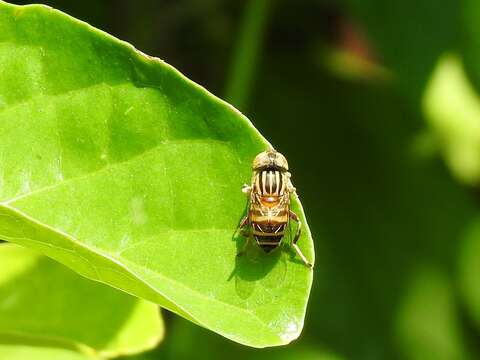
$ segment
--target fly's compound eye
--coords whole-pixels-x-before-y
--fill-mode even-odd
[[[267,168],[276,169],[283,171],[288,171],[288,163],[285,157],[280,153],[274,150],[269,150],[262,152],[256,156],[253,162],[253,170],[258,170]]]

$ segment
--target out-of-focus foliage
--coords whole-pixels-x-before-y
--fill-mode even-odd
[[[406,358],[419,360],[428,359],[463,359],[467,357],[464,341],[460,327],[460,321],[456,313],[453,291],[450,279],[440,271],[427,268],[423,269],[419,268],[414,273],[406,289],[405,294],[398,311],[398,338],[399,344]]]
[[[425,263],[437,266],[449,273],[450,266],[455,260],[456,247],[465,225],[473,215],[473,205],[467,194],[452,180],[447,171],[436,159],[418,157],[415,146],[422,125],[421,119],[390,85],[376,85],[338,81],[313,66],[290,72],[283,71],[281,79],[275,75],[294,59],[289,57],[265,70],[261,82],[279,90],[272,95],[265,89],[260,90],[255,111],[259,119],[275,118],[278,126],[284,130],[278,137],[289,155],[295,172],[300,177],[297,184],[304,202],[316,220],[312,225],[312,231],[322,235],[323,242],[317,242],[317,275],[304,338],[305,342],[320,343],[351,358],[394,358],[405,351],[400,347],[406,343],[397,339],[397,322],[407,322],[397,317],[404,298],[411,287],[410,282]],[[311,130],[301,143],[292,141],[292,134],[298,131],[299,119],[308,123]],[[450,326],[455,326],[455,309],[453,315],[445,315],[448,337]],[[260,127],[274,132],[266,121]],[[422,332],[422,328],[410,332]],[[451,274],[446,281],[452,281]],[[436,325],[425,323],[426,327]]]
[[[457,0],[391,0],[387,1],[377,0],[344,0],[349,13],[356,23],[361,24],[373,46],[379,59],[395,72],[398,83],[411,100],[418,101],[421,94],[439,57],[445,50],[455,46],[459,29],[458,24],[461,9]]]
[[[462,181],[473,186],[480,181],[480,98],[466,76],[460,59],[453,55],[446,55],[440,58],[425,93],[424,100],[425,113],[435,135],[435,141],[444,154],[447,162],[455,175]]]
[[[302,338],[287,348],[255,351],[238,346],[176,317],[168,317],[166,340],[159,349],[135,359],[276,359],[282,356],[301,360],[305,356],[321,359],[325,352],[336,359],[476,359],[480,357],[479,293],[480,235],[478,228],[478,167],[480,155],[476,145],[479,78],[480,6],[476,0],[456,1],[307,0],[291,1],[271,1],[259,61],[248,70],[255,73],[246,107],[241,109],[289,160],[315,238],[317,255],[314,286]],[[113,16],[109,1],[95,1],[94,12],[86,5],[59,0],[50,3],[134,43],[184,70],[187,75],[219,94],[226,88],[231,66],[227,61],[236,45],[236,34],[241,32],[245,3],[222,0],[178,0],[175,4],[165,1],[122,1]]]
[[[461,50],[465,66],[471,81],[475,84],[477,91],[480,89],[480,29],[479,25],[480,13],[480,2],[473,0],[464,0],[456,4],[460,6],[460,17],[461,21],[460,26],[460,35],[458,39],[458,46]]]
[[[19,343],[70,348],[94,356],[111,357],[145,351],[157,346],[163,335],[163,325],[156,305],[133,297],[104,285],[88,280],[50,259],[32,251],[13,244],[1,244],[0,249],[0,261],[2,268],[0,275],[0,343]]]
[[[462,240],[458,266],[459,266],[459,284],[468,312],[469,317],[477,330],[480,331],[480,289],[478,285],[478,281],[480,274],[480,263],[479,259],[480,247],[480,222],[477,216],[466,230],[464,238]]]
[[[51,359],[60,360],[96,360],[93,358],[70,350],[59,348],[55,348],[20,345],[0,345],[0,359],[17,360],[53,360]]]

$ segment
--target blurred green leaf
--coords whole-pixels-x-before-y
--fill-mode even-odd
[[[476,0],[465,0],[458,3],[461,5],[461,36],[459,40],[459,45],[464,62],[466,71],[476,87],[477,90],[480,89],[480,29],[479,25],[480,21],[480,3]]]
[[[163,336],[163,327],[157,305],[137,299],[106,286],[86,279],[48,258],[13,244],[0,245],[0,261],[2,268],[0,275],[0,331],[1,343],[43,344],[49,346],[65,347],[104,357],[108,357],[139,352],[153,348]]]
[[[416,360],[431,359],[445,360],[458,359],[469,359],[465,347],[454,296],[455,292],[448,276],[436,268],[425,268],[414,272],[397,314],[397,327],[399,344],[406,359]]]
[[[23,345],[0,345],[0,359],[11,360],[87,360],[92,358],[69,350],[63,349],[43,347],[34,347]]]
[[[440,3],[434,0],[393,0],[389,1],[377,0],[346,0],[347,7],[358,22],[363,26],[373,46],[373,51],[380,62],[384,63],[398,75],[396,79],[405,94],[415,101],[418,100],[438,58],[442,53],[456,45],[460,13],[459,2],[454,0],[445,0]]]
[[[322,52],[319,57],[319,63],[325,66],[327,70],[339,77],[346,80],[366,80],[378,82],[382,82],[391,81],[392,75],[387,69],[376,63],[360,57],[348,51],[335,49],[328,49],[322,48]]]
[[[171,324],[169,328],[169,334],[167,342],[162,344],[162,346],[153,351],[131,357],[122,358],[122,360],[157,360],[168,359],[181,360],[200,359],[219,360],[227,358],[232,359],[236,359],[263,360],[267,359],[284,360],[341,360],[343,358],[326,349],[320,342],[313,344],[307,344],[302,341],[296,342],[287,347],[280,347],[263,349],[261,350],[244,347],[217,336],[180,318],[176,318]]]
[[[158,59],[146,56],[129,45],[60,12],[41,6],[18,7],[1,2],[0,9],[0,149],[0,237],[39,250],[85,276],[149,300],[237,342],[258,347],[286,344],[298,337],[302,329],[313,273],[284,250],[267,256],[257,253],[239,260],[235,255],[245,239],[232,239],[245,208],[246,200],[240,190],[242,184],[250,180],[252,158],[268,146],[267,142],[239,112],[184,77],[173,68]],[[298,243],[308,258],[313,260],[313,244],[300,203],[293,198],[293,209],[300,214],[305,230]]]
[[[470,317],[476,325],[478,330],[480,327],[480,288],[479,284],[480,274],[480,219],[476,218],[467,230],[461,245],[461,252],[459,258],[459,282],[465,304],[466,304]]]
[[[233,53],[229,79],[227,80],[226,99],[241,110],[248,108],[248,101],[253,83],[261,52],[267,22],[272,5],[272,0],[250,0],[245,2],[245,14],[240,26],[236,47]]]
[[[476,184],[480,179],[480,99],[466,76],[460,59],[456,55],[444,55],[439,61],[426,89],[423,99],[424,110],[431,128],[451,170],[462,182],[472,185]]]

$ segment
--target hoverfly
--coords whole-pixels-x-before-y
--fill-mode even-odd
[[[253,161],[253,173],[251,185],[244,185],[241,191],[249,197],[247,216],[243,218],[239,226],[247,238],[242,251],[238,252],[238,256],[243,254],[252,236],[260,248],[267,253],[279,247],[284,237],[286,228],[293,219],[298,225],[292,244],[295,250],[306,266],[310,268],[313,266],[303,254],[297,244],[301,231],[301,222],[299,218],[290,208],[290,195],[296,193],[296,189],[292,184],[286,158],[274,149],[270,149],[257,155]]]

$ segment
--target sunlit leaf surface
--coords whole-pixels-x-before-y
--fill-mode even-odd
[[[129,45],[55,10],[40,6],[21,7],[0,3],[0,211],[0,237],[39,250],[84,275],[154,302],[226,337],[248,345],[260,347],[284,344],[296,338],[302,329],[313,274],[287,248],[265,256],[253,246],[242,259],[235,257],[244,240],[233,235],[245,209],[246,200],[239,188],[251,179],[251,161],[256,154],[268,147],[268,143],[239,112],[184,77],[173,68],[158,59],[146,56]],[[299,202],[294,198],[293,208],[301,217],[305,229],[298,245],[313,262],[312,240]]]
[[[0,345],[0,359],[17,360],[88,360],[92,360],[92,358],[69,350],[63,349],[43,347],[36,347],[21,345]]]
[[[134,353],[150,349],[158,343],[163,334],[163,328],[156,305],[130,296],[112,288],[86,279],[54,261],[31,250],[11,244],[0,245],[0,263],[2,267],[0,274],[0,337],[4,343],[18,343],[62,347],[104,357]]]

